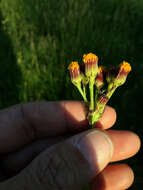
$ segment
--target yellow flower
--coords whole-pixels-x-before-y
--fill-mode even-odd
[[[82,78],[80,72],[80,68],[78,62],[71,62],[68,67],[68,69],[70,72],[71,80],[74,85],[79,85],[81,82]]]
[[[124,61],[120,64],[120,72],[124,72],[129,73],[131,70],[131,66],[128,62]]]
[[[78,62],[71,62],[68,67],[68,70],[72,70],[77,69],[78,70],[79,69],[79,65]]]
[[[88,77],[96,77],[96,76],[98,72],[98,58],[95,54],[91,53],[87,53],[89,54],[84,54],[83,56],[83,60],[85,67],[85,75]]]
[[[131,70],[131,66],[128,62],[124,61],[119,65],[119,72],[115,80],[115,84],[118,86],[120,86],[124,84],[126,80],[127,76]]]
[[[89,54],[84,54],[83,57],[83,62],[85,63],[93,61],[98,61],[98,58],[95,54],[91,53],[87,53]]]

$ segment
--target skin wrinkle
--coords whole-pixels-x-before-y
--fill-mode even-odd
[[[65,155],[61,154],[62,159],[64,162],[65,164],[66,162],[65,166],[67,166],[68,170],[68,171],[72,171],[71,170],[75,172],[73,172],[69,173],[73,175],[71,176],[70,174],[70,178],[69,182],[74,181],[76,185],[77,184],[79,186],[83,185],[81,184],[79,184],[79,180],[80,182],[79,177],[77,170],[77,168],[75,167],[77,164],[75,160],[73,159],[75,158],[71,159],[71,162],[68,162],[70,161],[66,159],[66,155]],[[79,156],[78,160],[79,158],[78,162],[82,161],[81,160]],[[74,149],[77,151],[75,148],[76,147],[71,147]],[[64,150],[63,149],[64,154],[65,154]],[[67,146],[69,146],[68,143]],[[73,178],[73,180],[70,179]]]
[[[42,155],[43,159],[42,157],[39,161],[38,159],[39,164],[35,164],[40,167],[36,168],[36,173],[35,171],[36,175],[35,176],[38,180],[41,187],[42,185],[43,189],[46,188],[52,189],[54,190],[56,186],[57,189],[57,185],[59,188],[59,184],[56,181],[55,177],[53,173],[53,170],[55,166],[57,167],[57,162],[55,165],[55,162],[53,160],[56,158],[52,157],[52,152],[48,158],[46,153]],[[46,159],[46,165],[43,164],[45,159]],[[50,149],[47,153],[49,154]],[[48,183],[45,182],[48,181]],[[60,166],[59,163],[58,165]],[[33,174],[33,169],[32,172]],[[56,171],[56,168],[55,169]]]
[[[70,172],[70,179],[69,181],[71,184],[71,180],[72,181],[76,184],[77,184],[78,187],[82,187],[82,186],[84,182],[81,183],[82,184],[79,183],[80,181],[79,179],[81,174],[83,171],[82,172],[78,170],[82,167],[77,168],[79,167],[78,166],[79,164],[83,164],[85,166],[86,164],[89,170],[90,165],[89,164],[80,151],[71,144],[67,143],[67,149],[69,149],[69,147],[73,150],[69,152],[75,152],[76,157],[74,156],[73,158],[72,155],[69,155],[69,159],[67,161],[66,156],[66,155],[63,155],[62,153],[62,155],[64,162],[64,164],[65,162],[68,169],[67,171],[69,171],[73,170],[75,172]],[[66,153],[63,148],[63,152],[66,154]],[[72,174],[74,175],[71,176],[71,174]],[[88,169],[86,172],[88,171],[89,173]],[[90,176],[89,174],[88,177]],[[70,159],[70,163],[69,161]],[[72,180],[71,179],[72,177]]]
[[[40,138],[39,134],[41,133],[39,129],[35,126],[34,125],[32,121],[31,123],[31,119],[27,116],[26,118],[26,109],[28,109],[27,106],[27,104],[21,104],[20,109],[21,114],[23,123],[24,123],[22,127],[24,128],[25,132],[26,135],[25,136],[27,135],[30,140],[32,141],[37,138],[37,139]],[[66,126],[66,127],[64,127],[68,129],[67,132],[69,131],[69,125],[68,120],[68,116],[66,112],[66,101],[64,101],[60,104],[63,105],[63,109],[60,108],[61,106],[58,104],[59,109],[60,109],[61,113],[63,113],[62,116],[64,118],[65,124],[62,125]],[[37,105],[35,109],[37,111],[34,111],[37,116],[38,119],[40,116],[41,109],[40,108],[41,102],[37,102],[38,105]],[[51,124],[49,123],[47,127]],[[50,108],[50,103],[49,106]],[[55,102],[57,103],[59,102]],[[66,125],[67,123],[67,126]]]
[[[34,146],[43,146],[42,144],[41,144],[42,145],[38,144],[37,145],[35,144],[39,142],[37,141],[33,142],[33,149],[31,144],[31,147],[29,147],[30,151],[29,149],[30,154],[29,161],[28,159],[27,161],[25,157],[25,164],[20,166],[19,167],[20,162],[19,164],[20,161],[16,161],[15,158],[21,157],[25,156],[26,158],[27,156],[26,152],[25,155],[19,152],[12,153],[7,156],[4,156],[1,161],[2,165],[5,166],[5,170],[7,170],[7,174],[12,175],[18,174],[16,173],[22,170],[21,169],[25,168],[23,167],[27,165],[39,154],[44,151],[51,146],[48,141],[47,139],[43,140],[42,139],[38,141],[40,142],[41,143],[43,142],[44,144],[44,147],[37,150]],[[50,142],[54,145],[70,137],[71,137],[71,135],[67,135],[63,137],[59,137],[57,140]],[[23,150],[24,151],[26,150],[26,146]],[[16,155],[17,153],[17,157]],[[22,158],[18,158],[20,159]]]
[[[61,133],[65,133],[66,129],[65,131],[66,127],[64,121],[65,121],[64,110],[63,111],[61,102],[49,102],[48,104],[47,110],[48,108],[47,115],[46,112],[46,107],[47,105],[45,106],[42,105],[40,101],[39,105],[39,109],[37,110],[36,108],[36,113],[33,118],[30,116],[29,120],[33,120],[32,122],[36,127],[37,133],[37,137],[45,136],[46,132],[46,128],[48,127],[49,135],[55,136],[59,132],[60,128],[62,130]],[[55,129],[55,133],[53,130],[51,126],[53,125],[59,125],[59,128]],[[39,123],[40,123],[40,121],[43,126],[40,128],[41,127],[36,125]],[[41,121],[41,118],[44,117],[44,115],[46,119]],[[54,117],[54,119],[51,113],[55,114]],[[37,118],[37,122],[34,122],[34,118],[36,120]],[[58,123],[55,122],[59,120],[61,121]],[[63,123],[62,127],[61,124],[61,123]],[[50,115],[48,118],[48,114]],[[27,116],[28,118],[28,115]]]
[[[21,104],[20,107],[20,111],[22,123],[21,121],[22,124],[21,127],[25,135],[25,136],[28,140],[29,141],[31,142],[32,141],[37,138],[35,137],[37,136],[36,133],[36,129],[35,128],[29,120],[28,122],[25,116],[25,109],[24,104]]]
[[[38,178],[39,183],[41,184],[43,188],[47,188],[55,190],[59,189],[66,190],[67,190],[69,186],[73,188],[75,190],[79,190],[83,185],[87,177],[88,179],[90,175],[89,170],[89,164],[85,159],[79,150],[77,149],[72,145],[68,143],[65,143],[63,147],[61,142],[60,145],[56,145],[55,147],[51,148],[37,159],[34,162],[32,168],[36,169],[30,171],[33,172],[34,176]],[[83,183],[79,183],[79,179],[80,177],[86,170],[85,179],[81,182]],[[87,169],[82,171],[81,167],[82,165],[84,169]],[[76,184],[75,189],[73,186],[73,184]],[[54,152],[58,152],[55,156]],[[59,146],[63,148],[58,149]],[[66,188],[64,181],[66,181]],[[65,179],[63,182],[63,178]],[[77,189],[76,187],[77,185],[78,187]],[[73,172],[68,172],[71,171]],[[72,176],[70,175],[73,174]],[[36,168],[35,167],[36,164]]]
[[[56,172],[54,171],[58,170],[59,165],[57,168],[57,164],[54,164],[54,159],[52,158],[50,158],[49,163],[43,172],[45,172],[43,174],[43,176],[46,176],[44,174],[47,173],[48,173],[48,176],[49,174],[51,179],[52,177],[52,183],[50,183],[56,187],[54,188],[58,188],[59,190],[62,189],[62,188],[58,181],[57,182],[57,178],[54,176],[56,176]],[[56,165],[56,168],[52,167]]]
[[[43,169],[41,168],[40,172],[40,176],[38,177],[40,182],[42,186],[46,184],[47,183],[43,182],[47,180],[45,178],[47,177],[48,180],[48,176],[50,179],[48,181],[48,188],[53,189],[62,189],[62,188],[58,181],[56,177],[56,173],[58,173],[58,167],[60,170],[61,165],[61,161],[60,160],[60,164],[58,161],[59,161],[58,157],[59,158],[59,154],[56,156],[58,156],[56,160],[52,155],[48,158],[48,160],[46,166],[45,165]],[[49,186],[50,184],[50,188]],[[61,160],[61,157],[60,159]]]
[[[38,129],[36,124],[35,126],[35,119],[34,121],[35,117],[33,120],[33,122],[31,116],[33,115],[30,115],[30,118],[28,114],[26,116],[26,113],[28,113],[29,105],[30,105],[29,103],[27,104],[23,104],[24,108],[24,116],[25,120],[27,120],[33,133],[34,139],[39,139],[40,135],[39,137],[39,129]],[[31,105],[32,103],[33,104],[33,108],[32,112],[34,109],[34,117],[38,116],[37,117],[38,119],[43,117],[39,115],[41,115],[41,111],[40,107],[41,107],[40,105],[45,102],[36,102],[36,104],[32,102]]]
[[[34,141],[32,140],[36,139],[36,133],[35,128],[32,124],[31,125],[29,120],[27,123],[25,115],[25,111],[24,104],[20,104],[19,109],[21,125],[19,125],[21,128],[20,132],[21,130],[22,132],[22,138],[26,140],[27,143],[26,144],[29,142]],[[8,171],[9,169],[8,168],[4,162],[2,162],[3,164],[1,170],[4,174],[8,175],[9,178]],[[15,105],[13,108],[15,109]]]

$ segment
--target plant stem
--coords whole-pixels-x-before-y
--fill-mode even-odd
[[[85,98],[86,96],[86,87],[87,86],[83,85],[83,91]]]
[[[113,94],[117,87],[115,86],[113,86],[111,90],[107,92],[106,97],[107,95],[108,99],[110,99],[112,95]]]
[[[89,81],[89,85],[90,97],[90,104],[88,116],[89,123],[92,129],[94,125],[93,119],[94,109],[94,77],[90,77]]]
[[[99,120],[102,115],[104,109],[107,102],[104,104],[99,104],[97,100],[97,102],[95,112],[94,112],[92,117],[94,117],[92,119],[94,124]],[[113,86],[107,93],[106,95],[108,99],[109,100],[116,89],[116,86]]]
[[[97,106],[96,110],[93,115],[93,122],[94,126],[95,124],[100,118],[102,114],[103,113],[100,113],[101,110],[99,111]],[[103,106],[103,108],[102,111],[103,110],[105,106]]]
[[[94,87],[93,89],[94,85],[94,79],[92,76],[89,81],[90,97],[90,111],[94,111]]]
[[[98,101],[99,88],[96,88],[95,95],[95,108]]]
[[[86,95],[83,91],[81,87],[81,85],[77,85],[77,87],[84,100],[85,103],[88,104],[88,101]]]

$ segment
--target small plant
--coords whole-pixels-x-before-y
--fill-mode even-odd
[[[91,127],[94,127],[95,123],[100,119],[104,110],[105,106],[111,97],[114,92],[117,88],[125,83],[128,74],[131,70],[131,67],[129,63],[124,61],[119,65],[115,67],[111,67],[107,68],[102,66],[98,67],[98,58],[95,54],[91,53],[90,53],[88,54],[83,55],[83,65],[82,63],[80,67],[78,63],[79,62],[71,62],[68,68],[69,69],[72,83],[76,86],[82,96],[84,101],[87,108],[87,116],[89,123]]]

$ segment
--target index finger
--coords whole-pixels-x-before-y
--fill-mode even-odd
[[[66,133],[82,131],[89,128],[88,123],[86,117],[86,110],[84,105],[82,102],[74,101],[62,101],[60,102],[37,102],[22,104],[0,111],[0,152],[6,152],[15,150],[20,147],[24,145],[29,143],[34,140],[46,136],[53,136],[62,135]],[[106,122],[106,129],[107,127],[107,122],[109,126],[109,124],[113,123],[115,112],[112,108],[107,107],[104,112],[102,123],[104,127],[104,119]]]

